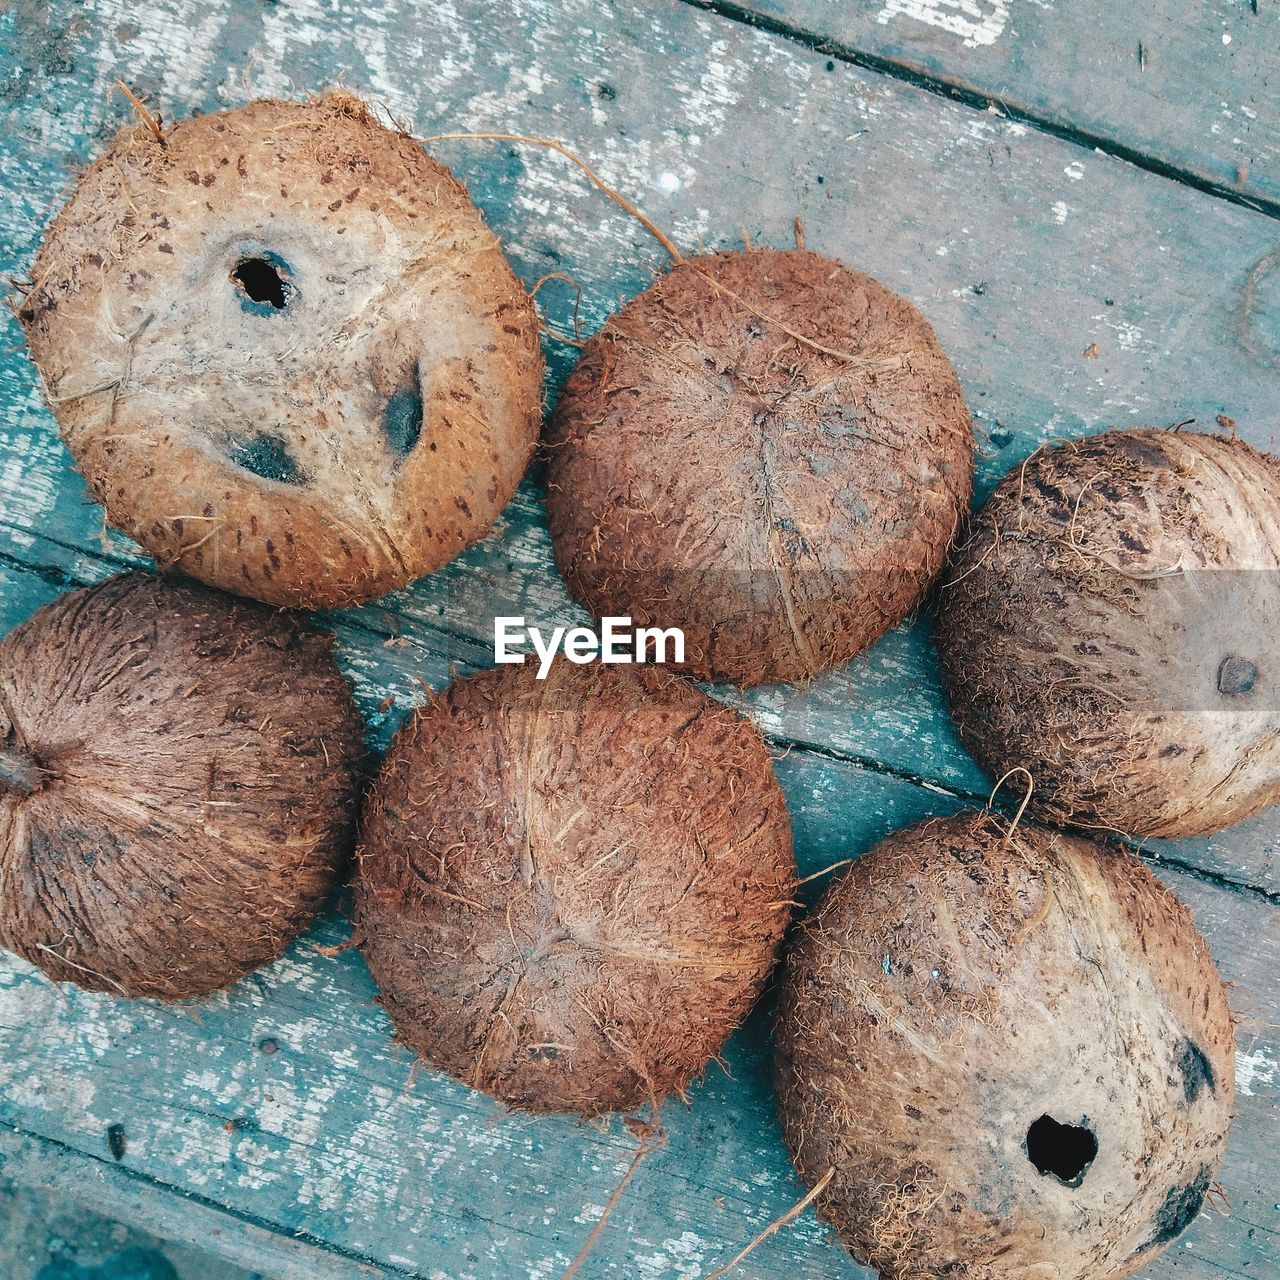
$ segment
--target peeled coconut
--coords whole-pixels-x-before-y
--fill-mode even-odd
[[[788,918],[795,869],[787,811],[760,734],[749,722],[679,678],[647,668],[583,667],[561,661],[539,682],[531,666],[504,666],[456,682],[416,714],[395,739],[366,806],[355,892],[357,936],[400,1039],[438,1069],[520,1108],[599,1114],[657,1100],[701,1073],[760,993]]]
[[[697,675],[745,684],[801,681],[849,659],[906,616],[933,579],[971,494],[972,427],[955,374],[921,313],[875,280],[811,252],[749,251],[685,259],[621,310],[586,347],[550,423],[549,509],[556,560],[572,593],[598,616],[629,615],[645,624],[685,629],[687,666]]]
[[[18,314],[65,440],[111,522],[141,542],[158,561],[216,586],[278,604],[317,607],[365,601],[437,569],[486,532],[517,486],[535,445],[540,415],[542,369],[535,310],[463,186],[409,136],[378,125],[358,97],[331,91],[302,103],[267,100],[160,128],[153,121],[125,130],[88,170],[46,236]]]
[[[1211,833],[1257,812],[1280,797],[1280,463],[1238,439],[1165,430],[1110,432],[1042,450],[1000,482],[953,559],[940,598],[937,632],[944,684],[962,741],[995,777],[1021,765],[1034,777],[1033,811],[1052,821],[1157,837]]]
[[[0,641],[0,942],[53,977],[96,991],[173,1000],[210,993],[274,958],[315,915],[352,844],[362,731],[349,691],[334,662],[329,639],[285,615],[193,585],[133,573],[60,597]]]
[[[1234,1093],[1233,1025],[1221,979],[1185,907],[1128,852],[1024,824],[1010,835],[1003,819],[971,812],[898,831],[861,858],[829,888],[788,954],[776,1030],[778,1095],[784,1136],[800,1173],[811,1185],[835,1169],[816,1205],[853,1253],[887,1280],[1112,1280],[1147,1265],[1196,1218],[1222,1158]]]

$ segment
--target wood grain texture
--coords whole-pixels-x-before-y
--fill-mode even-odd
[[[920,305],[953,357],[984,436],[980,489],[1046,439],[1115,425],[1229,417],[1261,448],[1280,443],[1280,274],[1271,219],[903,83],[681,4],[559,2],[346,5],[165,0],[142,19],[125,0],[45,7],[21,0],[0,14],[0,82],[5,86],[0,269],[19,278],[75,172],[127,113],[109,85],[122,74],[167,116],[344,81],[376,98],[418,134],[476,127],[562,137],[691,247],[733,244],[741,221],[756,240],[785,245],[800,214],[809,244],[876,275]],[[634,1151],[623,1129],[506,1116],[492,1103],[411,1065],[392,1045],[359,956],[320,957],[304,940],[277,965],[190,1012],[59,991],[8,957],[0,977],[0,1121],[18,1130],[24,1168],[126,1171],[119,1211],[222,1233],[212,1245],[231,1257],[248,1236],[283,1277],[311,1264],[272,1239],[303,1235],[325,1260],[311,1275],[559,1276]],[[988,782],[959,748],[940,700],[926,625],[893,632],[847,669],[802,690],[763,689],[742,700],[776,745],[805,872],[862,851],[891,828],[986,793]],[[1186,1242],[1145,1274],[1200,1278],[1265,1274],[1277,1242],[1274,1160],[1267,1149],[1280,1109],[1276,997],[1279,814],[1207,840],[1160,847],[1166,879],[1189,903],[1238,993],[1241,1108],[1224,1177],[1232,1216],[1203,1215]],[[688,1110],[670,1109],[671,1147],[646,1162],[603,1239],[588,1274],[697,1280],[801,1194],[776,1133],[759,1015],[730,1045],[731,1079],[713,1069]],[[582,619],[552,568],[538,477],[524,485],[494,536],[418,587],[331,619],[374,746],[383,747],[404,711],[460,668],[489,664],[494,613],[523,613],[542,626]],[[136,559],[136,548],[103,528],[60,444],[13,326],[0,352],[0,626],[11,627],[69,583],[95,580]],[[440,144],[433,149],[467,181],[527,283],[563,270],[583,284],[582,320],[589,332],[664,264],[657,245],[552,155],[491,144]],[[809,1217],[760,1248],[738,1275],[865,1276]],[[553,326],[572,327],[572,291],[553,281],[538,296]],[[126,1126],[126,1155],[116,1167],[103,1136],[113,1122]],[[552,394],[573,353],[550,345]],[[335,942],[344,930],[332,914],[309,941]]]
[[[355,950],[330,959],[314,949],[342,942],[348,929],[336,910],[277,963],[209,1000],[180,1009],[60,989],[15,957],[0,957],[0,1124],[106,1164],[108,1125],[125,1126],[125,1166],[138,1175],[134,1190],[153,1216],[176,1191],[330,1250],[353,1267],[370,1261],[390,1275],[448,1276],[452,1280],[559,1275],[630,1159],[632,1141],[617,1121],[595,1128],[563,1119],[518,1117],[442,1076],[413,1070],[409,1054],[395,1047],[363,962]],[[670,1146],[645,1164],[600,1247],[590,1274],[697,1279],[801,1194],[776,1133],[768,1065],[767,1016],[759,1010],[728,1046],[726,1073],[715,1067],[692,1093],[692,1107],[669,1107]],[[1234,1204],[1229,1218],[1206,1212],[1184,1246],[1146,1272],[1153,1277],[1249,1275],[1277,1241],[1269,1134],[1280,1117],[1280,1003],[1271,977],[1280,961],[1280,911],[1256,895],[1164,867],[1162,877],[1186,900],[1213,947],[1240,1015],[1238,1116],[1222,1181]],[[863,851],[889,831],[927,815],[954,811],[960,802],[899,778],[796,749],[776,762],[790,808],[802,876]],[[382,637],[340,622],[339,652],[376,746],[386,745],[402,706],[449,681],[454,657],[413,643],[388,647]],[[754,1254],[743,1276],[866,1277],[810,1219]],[[39,599],[42,581],[14,580],[17,597]]]
[[[0,166],[11,195],[2,268],[19,278],[75,170],[129,110],[111,82],[122,73],[167,116],[330,82],[339,72],[418,132],[499,127],[563,137],[689,244],[733,244],[740,221],[759,239],[786,244],[795,214],[805,217],[808,243],[881,277],[922,307],[955,361],[984,437],[979,491],[1045,439],[1115,425],[1232,417],[1252,442],[1273,449],[1280,436],[1280,312],[1267,301],[1280,282],[1271,220],[894,81],[811,54],[785,41],[677,4],[523,3],[496,14],[478,7],[417,9],[400,0],[374,11],[242,2],[208,15],[190,0],[167,0],[140,29],[125,4],[103,0],[93,12],[12,8],[3,18],[14,38],[3,45],[18,65]],[[465,178],[529,284],[551,270],[567,271],[584,286],[582,318],[589,331],[662,267],[663,253],[637,226],[579,181],[563,160],[530,148],[451,143],[436,148]],[[970,795],[990,785],[959,747],[940,703],[928,635],[918,628],[890,635],[868,655],[805,690],[765,689],[749,696],[753,712],[775,738],[837,750]],[[425,582],[368,610],[369,625],[385,631],[425,624],[487,647],[494,612],[523,612],[545,624],[579,617],[551,570],[536,481],[507,510],[507,531]],[[86,553],[102,548],[102,524],[60,446],[14,325],[0,359],[0,543],[50,539]],[[1262,824],[1177,851],[1206,869],[1275,890],[1280,823]],[[553,281],[538,295],[556,328],[572,327],[572,292]],[[552,344],[550,390],[564,377],[572,352]],[[117,555],[130,549],[112,534],[105,544]]]
[[[1095,4],[1085,0],[768,0],[722,4],[708,0],[708,7],[777,25],[837,56],[881,60],[896,74],[928,81],[939,91],[970,94],[1072,137],[1086,147],[1101,146],[1154,168],[1219,190],[1232,198],[1256,202],[1275,216],[1280,210],[1280,14],[1274,5],[1246,0],[1158,0],[1143,4]]]

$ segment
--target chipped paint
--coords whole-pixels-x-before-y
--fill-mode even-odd
[[[959,37],[963,45],[970,48],[992,45],[1000,38],[1009,20],[1010,0],[887,0],[875,19],[882,25],[903,18],[922,23]]]
[[[1265,1046],[1259,1046],[1248,1052],[1238,1051],[1236,1057],[1236,1087],[1239,1094],[1245,1097],[1254,1097],[1258,1090],[1263,1090],[1277,1081],[1278,1064],[1274,1051]]]

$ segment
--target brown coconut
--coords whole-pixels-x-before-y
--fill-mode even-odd
[[[1234,1093],[1233,1022],[1205,941],[1180,902],[1128,852],[1023,824],[1010,838],[1004,820],[972,812],[898,831],[858,861],[830,887],[788,953],[777,1024],[777,1087],[784,1135],[800,1173],[811,1185],[835,1168],[817,1207],[855,1254],[887,1280],[1112,1280],[1149,1264],[1196,1217],[1222,1158]]]
[[[399,731],[366,805],[356,886],[357,936],[399,1037],[434,1066],[517,1107],[593,1114],[632,1107],[683,1087],[704,1069],[759,994],[788,918],[794,867],[786,807],[760,734],[749,722],[679,678],[640,668],[574,666],[561,660],[541,683],[530,666],[497,668],[456,682]]]
[[[317,912],[353,841],[362,728],[326,637],[262,606],[190,585],[134,573],[55,599],[0,642],[0,942],[55,978],[94,990],[172,1000],[205,994],[272,960]]]
[[[332,91],[302,103],[267,100],[182,122],[157,134],[144,123],[124,131],[83,175],[74,195],[48,230],[18,314],[66,442],[111,522],[141,542],[159,563],[223,588],[278,604],[317,607],[365,601],[432,571],[484,534],[515,490],[535,445],[540,413],[542,368],[534,309],[462,184],[407,135],[381,127],[354,94]]]
[[[803,681],[850,658],[908,615],[939,569],[971,490],[972,428],[955,374],[922,315],[875,280],[811,252],[750,251],[686,259],[621,310],[587,346],[556,408],[550,429],[549,512],[556,560],[572,593],[597,615],[629,615],[645,624],[685,629],[687,665],[696,675],[747,684]]]
[[[999,484],[955,555],[940,599],[937,633],[944,683],[961,738],[994,777],[1020,765],[1034,776],[1033,810],[1048,820],[1150,836],[1206,834],[1248,817],[1280,797],[1280,462],[1237,439],[1171,431],[1124,431],[1041,449]]]

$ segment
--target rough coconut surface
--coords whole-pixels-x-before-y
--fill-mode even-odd
[[[459,681],[417,713],[396,737],[366,807],[356,888],[357,935],[400,1038],[433,1066],[521,1108],[570,1110],[588,1115],[629,1108],[681,1088],[704,1069],[760,992],[788,918],[795,869],[786,807],[758,730],[681,679],[649,669],[575,666],[561,660],[541,683],[530,666],[497,668]]]
[[[955,555],[940,597],[937,633],[944,684],[963,742],[995,777],[1021,765],[1034,776],[1033,810],[1048,820],[1151,836],[1207,834],[1254,814],[1280,797],[1280,462],[1233,438],[1155,430],[1108,433],[1039,451],[999,484]]]
[[[908,614],[939,569],[971,491],[972,428],[954,372],[921,314],[876,281],[811,252],[749,251],[686,259],[622,309],[588,345],[558,404],[550,428],[549,514],[557,562],[573,594],[598,615],[629,615],[651,625],[683,627],[688,665],[697,675],[741,683],[800,682],[853,656]],[[792,333],[854,358],[844,359],[797,340]]]
[[[437,568],[485,533],[517,486],[535,445],[540,414],[542,368],[534,309],[462,185],[411,138],[378,125],[357,97],[332,91],[302,104],[268,100],[180,122],[158,137],[144,124],[123,132],[88,170],[47,234],[18,313],[65,440],[112,523],[140,541],[159,562],[219,587],[279,604],[318,607],[365,601]]]
[[[1009,837],[1006,820],[972,812],[898,831],[860,859],[830,887],[788,953],[777,1025],[777,1084],[784,1135],[801,1175],[812,1185],[834,1166],[834,1177],[816,1203],[851,1250],[888,1280],[1109,1280],[1145,1266],[1197,1216],[1223,1154],[1234,1091],[1233,1026],[1222,983],[1187,910],[1129,853],[1023,824]]]
[[[361,760],[361,727],[348,690],[333,660],[330,640],[285,615],[196,586],[135,573],[60,597],[0,641],[0,942],[56,979],[115,994],[177,999],[205,994],[272,960],[313,917],[351,848]]]

